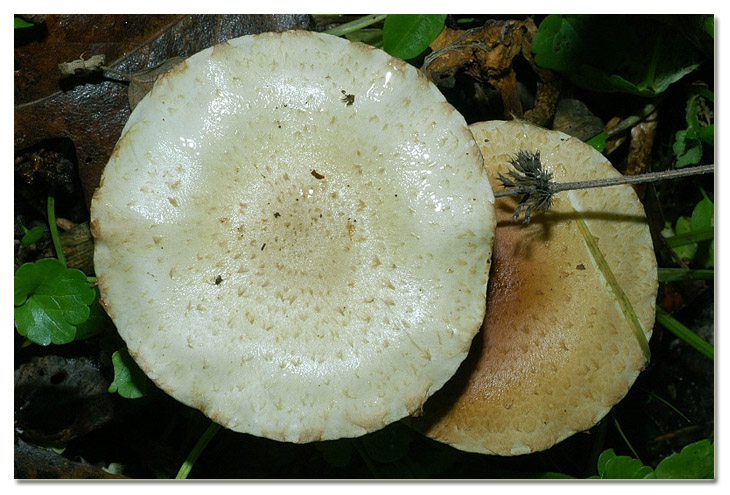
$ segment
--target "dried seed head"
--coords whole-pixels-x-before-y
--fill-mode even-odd
[[[505,188],[512,188],[524,196],[517,206],[512,218],[517,222],[524,208],[524,223],[529,224],[531,217],[532,211],[545,212],[550,208],[554,191],[551,173],[543,169],[539,151],[531,152],[519,150],[511,162],[514,169],[507,172],[507,177],[501,173],[497,176]]]

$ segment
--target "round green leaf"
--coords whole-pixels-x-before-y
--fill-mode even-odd
[[[75,269],[69,269],[56,258],[47,258],[34,263],[27,263],[18,268],[14,277],[14,317],[18,332],[39,345],[64,344],[73,341],[76,335],[76,326],[84,322],[90,315],[89,305],[96,299],[96,293],[89,285],[84,273]]]
[[[386,17],[383,28],[383,49],[391,55],[406,60],[414,58],[421,54],[438,35],[444,27],[446,15],[434,14],[391,14]]]

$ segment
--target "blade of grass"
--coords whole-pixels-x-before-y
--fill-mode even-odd
[[[324,33],[336,36],[343,36],[381,21],[385,19],[387,15],[385,14],[371,14],[340,25],[325,31]]]
[[[47,215],[51,237],[58,260],[64,265],[66,265],[65,257],[60,240],[58,229],[56,224],[55,207],[55,199],[52,193],[47,197]]]
[[[714,237],[714,228],[709,228],[672,236],[666,238],[665,240],[670,247],[677,247],[713,239]]]
[[[689,423],[691,423],[690,419],[685,415],[678,409],[673,405],[655,393],[650,391],[649,395],[658,400],[667,406]]]
[[[615,410],[612,410],[612,418],[615,426],[618,432],[632,453],[634,457],[640,461],[641,460],[638,454],[631,444],[621,428],[619,423],[616,417]]]
[[[181,466],[177,474],[175,479],[186,479],[188,476],[194,464],[202,452],[221,427],[220,425],[214,422],[212,422],[198,440],[189,454]]]
[[[714,280],[714,270],[710,269],[695,269],[673,268],[658,268],[658,278],[659,282],[669,282],[691,280]]]
[[[625,317],[632,329],[647,363],[650,361],[650,348],[643,329],[638,319],[631,303],[618,282],[596,241],[582,217],[578,215],[576,222],[592,256],[618,302]]]
[[[710,359],[714,360],[714,346],[705,340],[673,317],[661,307],[657,306],[656,311],[657,321],[676,336],[704,355]]]

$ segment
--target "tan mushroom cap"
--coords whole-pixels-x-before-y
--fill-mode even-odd
[[[162,390],[228,428],[281,441],[304,442],[357,436],[373,431],[414,412],[456,372],[483,320],[495,221],[492,194],[479,151],[463,119],[419,71],[379,50],[328,35],[300,31],[235,38],[192,56],[163,76],[130,116],[92,202],[92,224],[95,237],[95,267],[104,304],[137,363]]]
[[[575,222],[576,212],[580,212],[633,306],[648,340],[652,331],[657,290],[656,260],[643,208],[631,186],[559,193],[549,213],[534,215],[529,226],[511,220],[517,201],[514,197],[496,200],[497,228],[488,293],[487,313],[481,333],[475,338],[470,355],[452,380],[426,404],[424,416],[415,420],[414,425],[431,437],[465,451],[502,455],[519,455],[546,449],[573,434],[593,427],[627,392],[646,362],[637,340],[593,260]],[[498,189],[497,173],[505,173],[518,150],[540,153],[541,161],[557,183],[615,176],[619,174],[601,154],[575,138],[516,121],[475,123],[470,127],[481,149],[492,184]]]

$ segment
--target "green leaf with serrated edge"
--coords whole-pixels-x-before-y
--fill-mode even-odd
[[[666,479],[714,479],[714,447],[712,441],[705,439],[685,446],[679,453],[673,454],[661,461],[657,466],[655,471],[657,478]]]
[[[112,393],[117,392],[123,397],[130,399],[140,398],[149,395],[150,391],[153,390],[151,383],[129,354],[128,350],[125,348],[114,352],[112,355],[112,360],[114,371],[114,379],[109,387],[108,391]]]
[[[446,15],[436,14],[391,14],[386,17],[383,27],[383,49],[392,56],[401,58],[405,60],[415,58],[428,48],[429,44],[435,39],[442,30],[444,26]]]
[[[72,341],[76,334],[76,327],[89,317],[89,305],[95,300],[95,292],[89,285],[83,272],[65,267],[61,262],[54,258],[47,258],[34,263],[26,263],[17,269],[14,279],[14,314],[17,331],[31,341],[41,345],[64,344]]]

